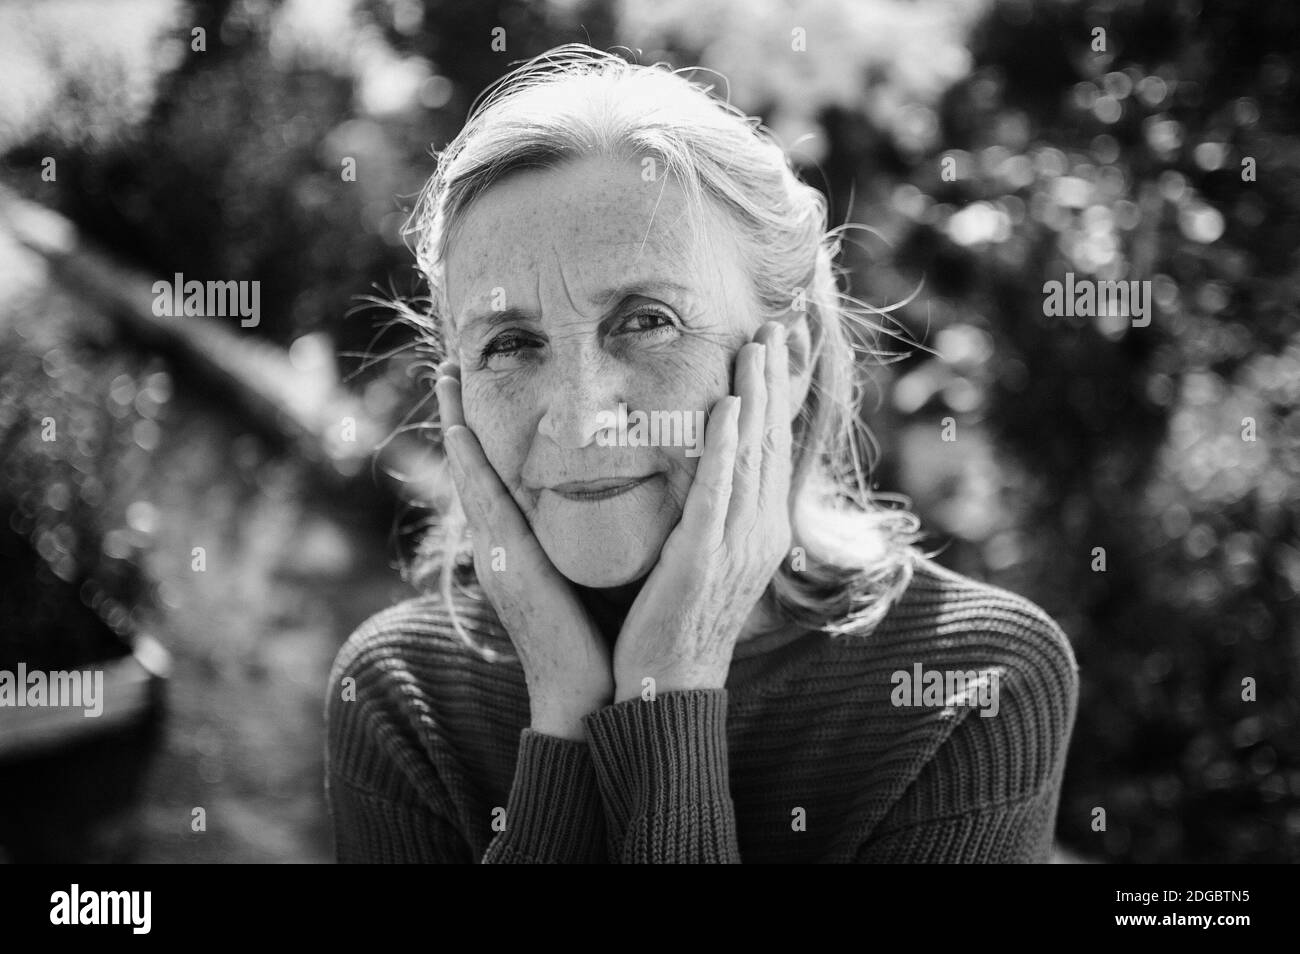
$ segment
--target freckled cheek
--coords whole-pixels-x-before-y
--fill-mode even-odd
[[[707,410],[719,399],[729,393],[731,356],[722,349],[702,342],[665,357],[656,356],[656,360],[647,364],[636,377],[637,398],[647,409],[676,410]]]
[[[462,380],[462,401],[466,424],[476,435],[490,463],[509,488],[516,486],[529,445],[533,419],[524,402],[515,400],[512,396],[511,389],[499,386],[492,380],[475,376]]]
[[[667,464],[667,489],[669,497],[679,506],[683,504],[698,468],[703,451],[709,411],[716,402],[730,392],[730,363],[733,357],[723,349],[709,344],[702,344],[649,366],[637,379],[637,394],[631,396],[633,406],[649,410],[681,411],[693,415],[694,429],[690,436],[695,440],[689,454],[686,447],[661,448],[660,452]]]

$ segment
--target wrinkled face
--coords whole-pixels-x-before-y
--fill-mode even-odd
[[[452,355],[460,362],[465,419],[557,569],[574,583],[607,588],[639,580],[653,568],[663,544],[678,521],[703,448],[705,412],[731,391],[733,359],[761,325],[756,296],[720,215],[710,209],[699,245],[692,242],[685,194],[667,176],[644,182],[640,164],[582,158],[553,169],[519,170],[491,187],[467,209],[446,260],[447,296],[455,329]]]

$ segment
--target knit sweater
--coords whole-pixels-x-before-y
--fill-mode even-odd
[[[586,716],[581,742],[532,731],[526,685],[518,662],[487,662],[457,637],[440,596],[409,599],[366,620],[340,649],[331,673],[326,704],[326,787],[340,862],[583,863],[686,862],[1046,862],[1050,857],[1062,775],[1077,706],[1078,672],[1072,650],[1060,627],[1032,601],[918,558],[911,584],[869,635],[832,637],[821,631],[761,637],[737,644],[725,688],[670,691],[613,704]],[[456,613],[477,641],[499,649],[511,648],[489,605],[466,599]]]

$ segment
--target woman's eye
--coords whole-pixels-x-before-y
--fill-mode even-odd
[[[496,356],[514,354],[520,350],[533,344],[530,338],[521,334],[510,332],[506,332],[493,339],[482,349],[480,356],[482,364],[486,365],[489,359]]]
[[[671,329],[673,325],[673,318],[666,312],[654,309],[643,309],[630,315],[623,327],[630,333],[653,333]]]
[[[632,313],[624,321],[618,334],[630,334],[646,336],[659,336],[675,331],[675,320],[671,314],[663,310],[646,308]],[[533,336],[507,330],[490,341],[480,351],[480,368],[487,368],[492,358],[516,355],[526,351],[540,348],[541,344]]]

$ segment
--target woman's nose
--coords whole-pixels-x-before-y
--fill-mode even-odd
[[[539,397],[542,412],[537,431],[564,449],[578,449],[593,443],[600,431],[609,426],[608,416],[616,413],[621,385],[617,375],[600,358],[581,358],[556,363],[547,375],[544,392]]]

